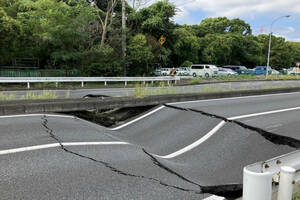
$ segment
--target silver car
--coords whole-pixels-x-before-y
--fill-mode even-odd
[[[238,73],[230,69],[226,68],[222,68],[220,67],[218,71],[218,76],[233,76],[238,75]]]

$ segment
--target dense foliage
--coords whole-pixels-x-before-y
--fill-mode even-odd
[[[0,0],[0,66],[11,65],[11,61],[15,58],[39,58],[42,68],[76,68],[86,75],[95,76],[115,76],[122,75],[124,71],[123,67],[126,66],[127,75],[134,76],[151,74],[156,67],[170,67],[187,66],[191,63],[208,63],[220,65],[243,65],[252,68],[256,65],[266,65],[268,46],[268,35],[253,36],[250,25],[239,19],[229,19],[225,17],[209,18],[203,20],[197,25],[177,25],[172,19],[176,13],[176,7],[167,1],[160,1],[150,6],[137,10],[127,4],[127,55],[125,60],[122,59],[121,44],[121,0],[96,1],[78,0]],[[270,65],[275,68],[286,68],[294,66],[296,62],[300,61],[300,44],[295,42],[288,42],[283,38],[273,36]],[[166,42],[160,46],[159,39],[162,35],[166,38]]]

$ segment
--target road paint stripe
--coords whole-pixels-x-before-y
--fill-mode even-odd
[[[63,115],[47,114],[23,114],[21,115],[8,115],[0,116],[0,119],[7,118],[11,118],[26,117],[38,117],[43,116],[54,117],[67,118],[71,118],[75,119],[77,117],[67,115]]]
[[[213,195],[204,199],[202,200],[227,200],[223,197],[217,196],[215,195]]]
[[[109,129],[112,130],[118,130],[127,126],[140,120],[146,117],[151,115],[156,112],[164,108],[165,108],[165,106],[161,106],[152,111],[133,120],[126,123],[122,125],[115,128]]]
[[[275,94],[259,95],[246,96],[238,97],[221,98],[213,99],[200,100],[190,101],[178,102],[168,103],[168,105],[176,105],[190,103],[197,103],[201,102],[218,101],[229,100],[242,99],[253,98],[262,97],[269,97],[274,96],[289,95],[300,94],[300,92],[293,92],[291,93],[279,93]]]
[[[211,130],[205,135],[201,138],[193,143],[175,152],[165,156],[157,156],[159,157],[167,159],[173,158],[178,156],[182,154],[195,148],[204,142],[217,132],[220,129],[224,126],[226,122],[225,121],[221,121],[220,123]]]
[[[257,113],[248,114],[244,115],[237,116],[228,118],[228,120],[234,120],[247,118],[260,116],[265,115],[274,114],[278,113],[291,111],[300,110],[300,107],[293,107],[295,108],[291,108],[276,110],[263,112]]]
[[[32,151],[36,150],[52,148],[58,147],[62,146],[58,143],[51,143],[53,144],[48,144],[40,145],[25,147],[11,149],[3,150],[0,151],[0,155],[4,155],[16,153],[23,152]],[[62,143],[63,146],[90,146],[95,145],[93,146],[102,145],[130,145],[130,143],[124,142],[65,142],[67,143]]]
[[[195,148],[207,140],[218,131],[227,123],[223,120],[216,126],[214,128],[201,138],[193,143],[175,152],[165,156],[161,156],[157,155],[156,156],[167,159],[173,158],[178,156],[182,154]],[[293,107],[295,108],[290,108],[277,110],[250,114],[232,117],[228,118],[228,120],[234,120],[247,118],[252,117],[261,116],[270,114],[274,114],[278,113],[291,111],[300,110],[300,107]]]

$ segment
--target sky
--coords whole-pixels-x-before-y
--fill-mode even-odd
[[[257,35],[262,32],[269,35],[271,24],[276,18],[283,16],[290,15],[290,18],[282,18],[274,23],[272,31],[274,35],[285,37],[287,40],[300,42],[300,0],[169,0],[179,9],[173,20],[179,24],[200,24],[200,21],[208,17],[216,17],[225,16],[230,19],[235,18],[239,18],[244,20],[251,25],[253,34]],[[148,5],[149,5],[157,0],[152,0]]]

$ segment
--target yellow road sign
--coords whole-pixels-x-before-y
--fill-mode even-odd
[[[163,45],[166,41],[165,37],[162,35],[159,40],[160,44]]]

